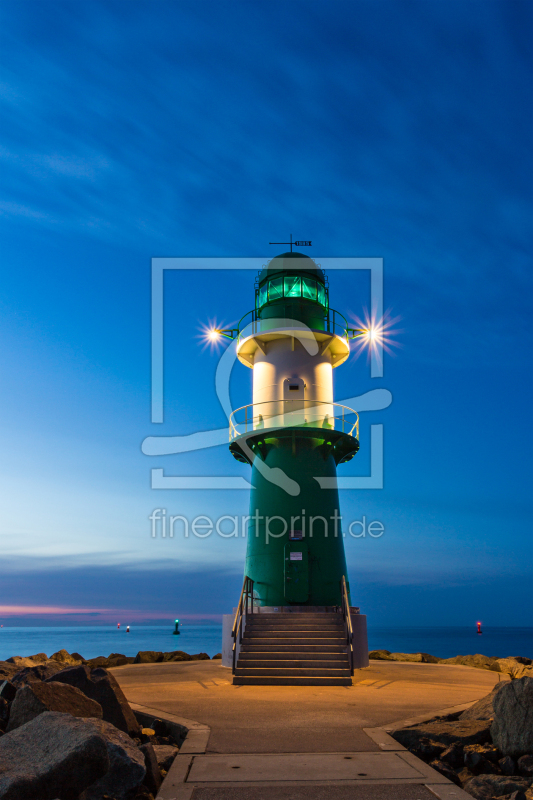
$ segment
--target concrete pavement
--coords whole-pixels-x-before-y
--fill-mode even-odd
[[[498,673],[452,665],[371,661],[370,667],[355,673],[352,687],[232,686],[230,670],[214,661],[142,665],[129,665],[112,670],[129,701],[155,713],[176,715],[211,729],[193,733],[203,743],[179,755],[165,784],[162,800],[289,800],[319,800],[326,796],[332,800],[390,800],[427,800],[432,797],[453,800],[468,796],[392,740],[384,730],[402,726],[405,721],[418,721],[460,706],[466,707],[488,693],[503,676]]]

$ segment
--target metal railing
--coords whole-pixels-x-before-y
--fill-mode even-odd
[[[253,588],[254,582],[249,577],[245,576],[231,634],[233,639],[232,656],[232,673],[235,674],[236,667],[237,645],[242,643],[242,629],[243,617],[249,613],[253,613]]]
[[[280,327],[280,321],[283,317],[277,318],[261,318],[261,312],[256,309],[253,309],[244,315],[238,323],[236,329],[236,335],[232,334],[229,338],[240,338],[267,332]],[[345,317],[339,312],[329,307],[322,317],[323,327],[319,329],[325,333],[334,334],[346,340],[349,338],[349,332],[348,323]],[[301,323],[303,330],[307,329],[306,323]]]
[[[242,406],[231,413],[229,420],[229,441],[239,436],[264,429],[295,427],[319,428],[340,431],[352,436],[359,437],[359,418],[356,411],[344,405],[325,401],[295,399],[268,401]]]
[[[346,642],[348,647],[348,651],[351,675],[354,675],[354,663],[353,640],[353,630],[350,612],[350,608],[347,588],[345,576],[343,574],[341,581],[341,607],[344,621],[346,637]]]

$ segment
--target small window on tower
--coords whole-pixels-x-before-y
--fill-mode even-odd
[[[285,297],[301,297],[301,278],[293,276],[294,277],[286,277],[284,281],[284,293]]]
[[[300,387],[299,386],[298,384],[290,384],[289,386],[289,390],[292,391],[298,391]]]
[[[265,283],[259,290],[259,307],[262,307],[267,301],[267,286]]]
[[[310,300],[317,300],[317,283],[313,279],[302,277],[303,293],[303,297]]]
[[[279,279],[274,279],[269,282],[268,297],[269,301],[272,301],[283,298],[283,278],[277,278]]]

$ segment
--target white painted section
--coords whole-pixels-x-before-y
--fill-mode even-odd
[[[355,670],[369,666],[367,627],[367,619],[365,615],[350,613],[353,635],[354,666]]]
[[[323,354],[311,355],[301,342],[293,337],[287,336],[269,341],[264,348],[266,352],[257,349],[254,357],[253,376],[253,403],[282,400],[285,395],[283,382],[290,378],[300,379],[305,386],[305,399],[333,402],[333,383],[331,354],[327,347]]]
[[[235,614],[236,608],[233,613],[223,615],[222,626],[222,666],[232,668],[233,662],[233,638],[231,634],[235,618]],[[237,641],[237,648],[236,657],[237,659],[240,651],[240,643]],[[243,620],[242,624],[244,630],[246,622],[246,615],[243,615]]]

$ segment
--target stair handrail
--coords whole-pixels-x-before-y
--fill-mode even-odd
[[[354,675],[354,663],[353,640],[353,630],[351,618],[346,579],[343,574],[341,581],[341,587],[342,611],[345,627],[348,649],[351,675]]]
[[[249,613],[253,613],[253,587],[254,583],[252,579],[245,575],[241,592],[235,616],[231,634],[233,639],[232,656],[232,674],[235,674],[236,666],[237,641],[242,644],[242,625],[243,617]]]

